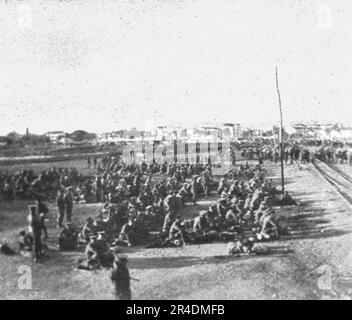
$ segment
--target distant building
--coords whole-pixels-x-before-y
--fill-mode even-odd
[[[194,128],[187,130],[187,136],[188,136],[187,140],[190,142],[213,142],[218,141],[221,137],[221,131],[219,128],[210,126],[205,126],[198,128]]]
[[[167,129],[167,126],[158,126],[156,129],[156,140],[166,140],[167,136],[168,138],[169,133]]]
[[[44,135],[48,137],[52,143],[58,143],[61,138],[66,136],[66,133],[63,131],[50,131],[44,134]]]
[[[241,125],[237,123],[225,123],[224,122],[222,131],[223,139],[227,139],[236,140],[240,138],[241,136]]]

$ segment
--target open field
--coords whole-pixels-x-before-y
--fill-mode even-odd
[[[277,217],[288,227],[289,233],[278,241],[261,244],[270,250],[268,255],[234,257],[226,255],[226,244],[220,243],[197,245],[187,245],[183,248],[146,249],[142,247],[125,248],[128,257],[131,276],[140,279],[140,282],[132,282],[133,299],[331,299],[352,297],[352,252],[352,217],[350,213],[351,208],[341,196],[319,173],[312,165],[308,163],[300,171],[296,165],[286,166],[286,188],[295,199],[299,202],[298,206],[276,208]],[[49,222],[49,236],[50,258],[39,264],[33,263],[31,259],[19,256],[1,256],[0,265],[1,297],[9,299],[113,299],[113,287],[110,282],[108,269],[91,272],[75,269],[77,259],[84,256],[82,252],[59,252],[56,248],[56,207],[50,207]],[[28,203],[23,201],[14,203],[2,203],[0,214],[0,239],[14,239],[15,234],[26,225],[27,207]],[[18,268],[21,264],[31,266],[33,281],[33,290],[21,290],[17,288]],[[74,214],[74,224],[80,224],[87,216],[92,215],[100,208],[102,204],[75,205]],[[198,206],[187,206],[182,215],[191,216],[217,199],[214,195],[207,201],[201,201]],[[325,270],[330,270],[333,276],[331,288],[327,288],[321,285],[321,278]],[[275,183],[279,183],[279,168],[269,163],[266,168]]]

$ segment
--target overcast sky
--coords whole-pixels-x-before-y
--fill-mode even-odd
[[[28,126],[31,132],[42,133],[51,130],[67,130],[82,129],[99,132],[135,126],[141,128],[161,124],[193,125],[216,121],[251,123],[278,122],[278,106],[275,84],[275,65],[279,67],[279,77],[285,121],[315,120],[352,122],[352,80],[352,0],[323,1],[219,0],[167,0],[43,1],[9,1],[0,2],[0,135],[14,130],[23,133]]]

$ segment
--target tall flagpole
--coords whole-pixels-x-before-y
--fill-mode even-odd
[[[284,183],[284,159],[283,161],[284,155],[283,135],[283,119],[282,112],[281,97],[279,89],[278,76],[278,69],[276,66],[276,85],[278,97],[279,104],[280,118],[280,130],[279,134],[280,152],[281,172],[281,178],[282,190],[282,194],[284,194],[285,190]]]

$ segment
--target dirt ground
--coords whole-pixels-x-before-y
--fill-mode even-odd
[[[234,257],[226,255],[226,244],[187,245],[183,248],[146,249],[137,247],[125,249],[128,255],[131,276],[141,281],[132,281],[133,299],[345,299],[352,297],[352,275],[351,271],[352,255],[352,218],[349,205],[320,175],[311,165],[305,165],[301,171],[296,165],[286,166],[286,189],[300,203],[296,206],[276,208],[276,213],[281,222],[288,227],[289,233],[278,241],[261,244],[269,249],[268,255]],[[50,258],[39,264],[33,263],[31,259],[18,256],[0,256],[0,294],[2,298],[11,299],[113,299],[113,287],[109,279],[109,270],[101,270],[92,272],[75,269],[77,259],[83,256],[83,252],[60,252],[55,249],[55,239],[58,231],[54,228],[56,216],[55,207],[50,207],[49,231],[51,252]],[[26,209],[27,203],[1,204],[0,239],[13,238],[16,232],[25,225]],[[31,290],[18,290],[19,268],[22,264],[31,267],[33,281]],[[76,206],[74,210],[75,222],[78,223],[98,209],[100,204]],[[200,202],[199,207],[188,206],[183,215],[191,216],[215,200],[215,196],[206,202]],[[279,168],[269,163],[266,167],[275,183],[279,183]]]

